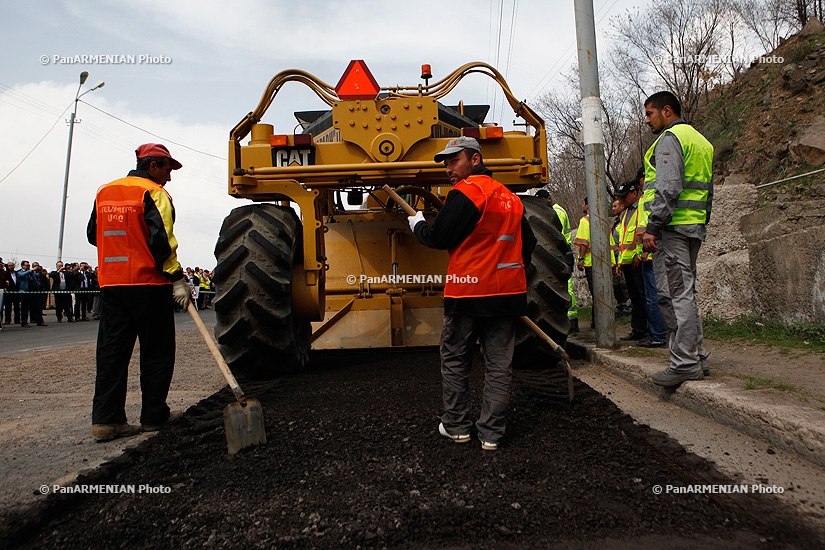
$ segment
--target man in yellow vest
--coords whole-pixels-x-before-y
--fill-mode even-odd
[[[660,310],[672,332],[669,339],[670,364],[667,369],[653,375],[653,382],[660,386],[675,387],[688,380],[703,380],[708,354],[703,345],[703,330],[695,294],[697,255],[706,235],[706,225],[710,218],[713,191],[712,180],[713,147],[708,140],[682,119],[680,102],[672,93],[664,91],[652,95],[645,102],[645,122],[658,137],[644,155],[645,191],[640,205],[649,212],[642,241],[644,251],[652,254]]]
[[[626,341],[635,340],[641,341],[649,337],[648,330],[648,323],[642,271],[642,250],[641,243],[636,243],[636,228],[638,224],[639,212],[637,206],[638,194],[637,183],[633,180],[623,183],[616,191],[616,196],[622,203],[624,209],[621,213],[614,238],[617,244],[617,257],[618,271],[623,275],[631,302],[631,333],[619,339]]]
[[[550,203],[558,218],[562,228],[561,232],[568,246],[572,246],[572,231],[568,215],[565,209],[560,205],[554,201],[548,190],[541,189],[534,195],[538,198],[544,198]],[[571,304],[568,310],[568,319],[570,323],[570,333],[579,332],[576,297],[575,297],[572,274],[568,281],[568,292],[571,298]]]

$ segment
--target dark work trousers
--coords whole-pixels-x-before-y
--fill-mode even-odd
[[[639,335],[648,335],[647,322],[647,305],[644,293],[644,286],[643,267],[640,262],[637,269],[633,268],[632,264],[626,264],[621,266],[632,307],[631,314],[631,332]]]
[[[475,317],[458,315],[454,316],[445,316],[441,342],[443,404],[444,412],[442,422],[448,431],[455,434],[469,434],[472,423],[470,418],[471,394],[469,379],[476,340],[480,340],[485,364],[485,379],[480,416],[476,423],[479,439],[486,442],[499,443],[505,434],[507,411],[509,407],[512,372],[512,362],[515,338],[515,319],[508,317]]]
[[[92,418],[93,424],[126,423],[125,404],[126,400],[128,367],[136,340],[140,340],[140,382],[142,398],[141,424],[161,424],[168,419],[170,411],[166,401],[173,373],[175,354],[175,323],[171,285],[145,285],[141,286],[112,286],[101,289],[101,301],[102,317],[99,327],[96,358],[97,368]]]
[[[75,293],[74,315],[76,320],[87,319],[87,314],[92,310],[91,303],[92,295],[85,293]]]
[[[9,294],[7,292],[4,296],[4,302],[5,324],[20,324],[20,295],[16,294]]]
[[[64,314],[69,321],[73,320],[72,303],[72,295],[68,293],[54,293],[55,311],[56,317],[58,321],[62,321]]]
[[[20,294],[20,324],[23,325],[28,324],[30,311],[31,300],[32,294]]]

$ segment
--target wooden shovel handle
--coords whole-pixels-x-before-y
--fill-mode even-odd
[[[243,407],[246,403],[246,399],[234,376],[228,366],[221,354],[213,335],[208,330],[204,324],[194,304],[190,301],[188,311],[224,376],[237,399]]]
[[[383,185],[383,190],[410,216],[415,216],[417,212],[391,188],[387,185]]]

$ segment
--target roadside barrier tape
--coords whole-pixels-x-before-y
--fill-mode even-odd
[[[57,290],[35,291],[12,291],[6,290],[5,294],[21,295],[24,294],[99,294],[101,290]],[[214,295],[216,291],[200,291],[200,294],[207,294]]]

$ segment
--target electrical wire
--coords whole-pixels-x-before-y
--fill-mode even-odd
[[[65,108],[55,120],[51,127],[49,129],[24,157],[21,160],[13,169],[0,179],[0,184],[4,181],[16,171],[25,161],[37,148],[54,129],[67,110],[70,108],[73,102],[72,102]]]
[[[560,68],[554,72],[553,72],[557,65],[561,63],[567,64],[569,62],[573,55],[567,56],[567,54],[576,43],[575,41],[569,45],[565,51],[550,68],[533,88],[528,95],[528,97],[535,97],[541,94],[551,81],[555,78],[562,69]],[[613,0],[612,4],[605,10],[603,15],[598,20],[595,24],[600,24],[609,13],[618,1],[619,0]],[[596,15],[607,7],[607,1],[597,10]],[[535,91],[539,89],[538,93]]]
[[[98,111],[127,125],[164,141],[200,154],[224,161],[227,161],[227,158],[218,156],[204,151],[202,151],[151,132],[103,110],[85,101],[81,100],[81,102]]]

